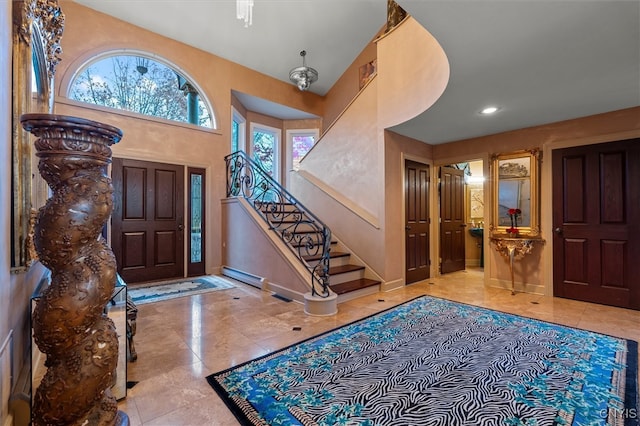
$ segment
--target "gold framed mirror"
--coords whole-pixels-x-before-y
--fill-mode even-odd
[[[493,235],[511,237],[525,236],[536,237],[540,235],[539,208],[539,165],[542,152],[538,149],[529,150],[495,155],[492,159],[492,201],[493,212],[491,230]]]
[[[13,11],[12,126],[12,217],[11,240],[11,262],[12,272],[22,271],[33,261],[35,254],[29,236],[34,217],[32,209],[43,205],[47,197],[46,185],[35,171],[37,162],[31,148],[32,142],[30,134],[23,129],[19,119],[22,114],[33,112],[53,112],[53,79],[56,66],[60,60],[61,49],[60,44],[64,23],[64,16],[56,0],[13,0]]]

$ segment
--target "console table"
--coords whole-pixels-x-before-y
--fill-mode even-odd
[[[544,240],[540,238],[529,237],[500,237],[494,236],[490,239],[495,245],[497,251],[509,261],[511,280],[511,287],[512,295],[515,295],[514,272],[514,261],[522,258],[531,252],[535,242],[544,243]]]

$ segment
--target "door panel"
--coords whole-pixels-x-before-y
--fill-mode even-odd
[[[405,165],[405,242],[406,262],[405,279],[407,284],[426,279],[430,277],[429,246],[429,228],[430,224],[429,213],[429,169],[428,165],[406,160]]]
[[[112,246],[118,265],[118,271],[124,280],[132,283],[184,276],[183,220],[184,178],[183,166],[114,158],[113,163],[114,207],[112,218]]]
[[[441,273],[443,274],[465,269],[465,232],[464,197],[464,172],[458,169],[449,167],[440,167],[440,209],[441,227],[440,242],[441,250],[440,254],[441,258]]]
[[[556,296],[640,310],[640,282],[636,278],[640,273],[640,224],[640,139],[553,150],[553,208],[554,238],[553,242],[554,272],[554,292]]]

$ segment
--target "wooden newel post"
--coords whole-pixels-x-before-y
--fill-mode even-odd
[[[112,296],[116,280],[116,262],[112,251],[101,236],[101,232],[113,209],[113,187],[106,168],[111,161],[111,146],[122,138],[121,129],[80,118],[48,114],[26,114],[21,117],[22,126],[38,138],[35,143],[39,164],[39,171],[54,193],[38,213],[35,228],[35,246],[40,262],[51,270],[51,283],[37,302],[33,318],[33,331],[36,344],[45,355],[47,371],[33,398],[32,421],[33,425],[128,425],[128,416],[117,409],[117,403],[110,390],[114,382],[118,356],[118,341],[114,323],[105,314],[105,307]]]

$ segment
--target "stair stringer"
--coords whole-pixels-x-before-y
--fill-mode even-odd
[[[338,295],[337,303],[340,304],[357,298],[387,290],[385,283],[382,277],[375,272],[365,261],[355,254],[355,252],[348,247],[338,238],[333,237],[333,240],[336,241],[336,247],[331,249],[334,250],[349,253],[349,263],[357,265],[364,266],[363,277],[381,282],[380,284]]]
[[[311,289],[311,272],[304,267],[286,244],[274,232],[270,230],[268,225],[252,207],[246,199],[239,197],[221,199],[222,221],[222,250],[223,260],[222,273],[266,291],[268,291],[303,304],[307,303]]]
[[[349,253],[349,263],[352,264],[363,266],[365,267],[364,278],[372,279],[381,282],[380,290],[384,288],[384,279],[377,273],[372,268],[338,237],[334,236],[331,240],[335,242],[331,249],[332,251],[336,251]]]

